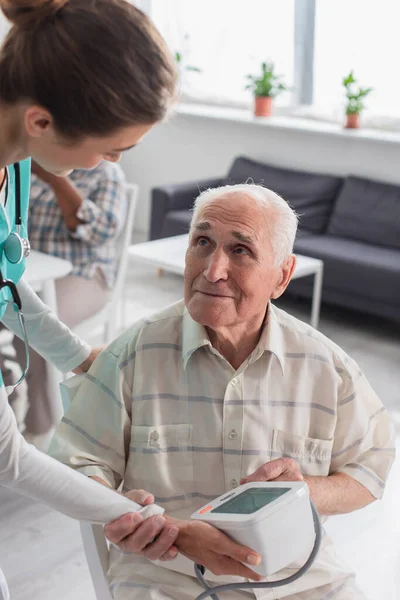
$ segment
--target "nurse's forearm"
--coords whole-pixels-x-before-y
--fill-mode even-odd
[[[114,520],[125,514],[138,511],[153,514],[156,510],[163,512],[156,504],[144,509],[134,504],[127,498],[88,479],[83,475],[47,456],[32,446],[27,444],[18,431],[14,415],[8,401],[4,388],[0,388],[0,485],[8,487],[23,495],[46,504],[56,510],[76,519],[94,522],[103,524]]]
[[[75,215],[83,202],[82,196],[72,182],[67,178],[60,177],[52,183],[52,187],[55,194],[56,200],[62,214],[65,223],[70,230],[74,232],[79,224],[84,222]]]
[[[328,476],[305,476],[304,479],[309,487],[311,497],[320,515],[332,515],[348,513],[363,508],[375,500],[375,498],[366,487],[351,477],[344,473],[339,472]]]
[[[40,355],[53,364],[62,372],[67,372],[85,364],[91,354],[90,346],[70,331],[68,327],[59,321],[56,315],[39,298],[23,278],[18,284],[17,288],[21,299],[29,343]],[[19,337],[23,338],[21,327],[16,313],[12,305],[8,304],[2,320],[5,325]]]
[[[159,516],[164,513],[164,509],[154,503],[154,496],[150,493],[146,491],[141,489],[137,490],[133,489],[126,493],[121,494],[130,500],[137,503],[141,505],[139,512],[141,516],[144,520],[150,517],[155,516]],[[110,484],[100,477],[96,476],[89,476],[89,478],[104,486],[108,488],[114,489]]]

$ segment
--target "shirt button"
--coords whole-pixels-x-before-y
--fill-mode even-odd
[[[234,430],[232,430],[229,434],[229,439],[233,440],[234,439],[237,437],[237,432]]]
[[[159,433],[157,431],[153,431],[150,436],[150,438],[153,442],[157,442],[159,438]]]
[[[236,488],[238,485],[238,483],[236,479],[232,479],[230,483],[230,484],[232,488]]]
[[[233,385],[233,386],[237,384],[238,383],[238,379],[237,378],[233,378],[231,381],[231,385]]]

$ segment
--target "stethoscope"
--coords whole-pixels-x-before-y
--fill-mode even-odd
[[[21,197],[21,181],[20,166],[18,162],[13,165],[15,173],[15,223],[16,231],[10,232],[4,244],[3,251],[7,260],[12,264],[17,264],[21,263],[23,259],[28,257],[30,253],[30,245],[29,240],[21,235],[22,214]],[[22,302],[16,284],[10,279],[4,279],[0,269],[0,290],[4,288],[8,288],[11,294],[13,307],[17,314],[23,337],[26,356],[25,367],[20,377],[16,383],[5,388],[7,395],[10,396],[17,386],[22,382],[26,375],[29,368],[29,346],[24,317],[22,310]],[[3,206],[3,210],[9,229],[10,226],[5,208]],[[6,202],[8,194],[8,179],[7,177],[6,190]]]
[[[29,240],[21,235],[22,216],[21,205],[21,182],[20,167],[19,163],[15,163],[13,166],[15,173],[15,223],[16,231],[10,232],[4,244],[4,252],[7,259],[11,264],[20,264],[24,258],[28,257],[31,251]],[[8,193],[8,179],[7,177],[6,190],[6,200]],[[9,226],[8,217],[4,208],[4,214]]]

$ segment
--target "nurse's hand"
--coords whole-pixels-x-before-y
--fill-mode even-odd
[[[89,370],[92,364],[97,357],[102,351],[105,347],[106,346],[100,346],[102,347],[94,348],[92,349],[90,354],[88,358],[75,369],[73,371],[74,373],[79,374],[86,372]]]
[[[232,575],[239,576],[257,581],[261,581],[262,577],[246,566],[258,566],[261,562],[261,557],[249,548],[236,543],[223,533],[214,527],[206,523],[198,521],[181,521],[167,517],[167,521],[178,524],[179,534],[176,545],[181,553],[193,561],[203,566],[216,575]]]
[[[178,555],[178,550],[174,544],[179,532],[178,527],[173,523],[168,523],[166,518],[162,516],[151,517],[145,520],[137,513],[130,513],[106,525],[104,531],[107,538],[114,544],[118,546],[121,550],[146,557],[150,560],[157,560],[166,561],[173,560]],[[145,506],[154,503],[154,496],[143,490],[132,490],[124,495],[141,505]]]

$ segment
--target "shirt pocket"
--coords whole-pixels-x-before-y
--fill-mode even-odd
[[[326,440],[297,435],[280,430],[274,429],[272,439],[272,446],[271,459],[275,459],[281,457],[288,457],[294,459],[299,465],[303,475],[307,475],[324,476],[329,474],[333,443],[333,439]]]
[[[131,433],[130,451],[125,482],[125,487],[146,489],[155,496],[156,501],[170,511],[191,505],[194,489],[193,450],[193,426],[189,424],[167,424],[169,425],[145,426],[132,426]]]

